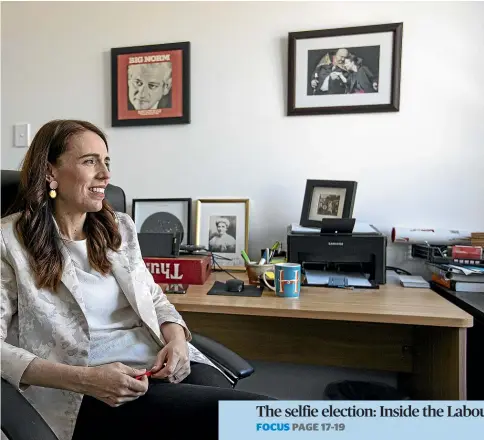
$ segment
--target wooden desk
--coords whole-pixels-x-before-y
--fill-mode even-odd
[[[219,272],[213,274],[204,286],[191,285],[186,294],[168,294],[169,299],[183,316],[191,330],[217,340],[247,359],[287,362],[381,370],[399,373],[399,383],[414,399],[466,399],[465,359],[466,329],[474,324],[471,316],[429,289],[408,289],[395,285],[385,285],[376,290],[348,290],[313,287],[302,287],[300,299],[278,298],[273,292],[265,290],[261,298],[206,295],[214,281],[227,279],[228,275]],[[239,279],[246,274],[238,274]]]

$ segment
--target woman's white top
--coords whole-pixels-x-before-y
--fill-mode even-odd
[[[94,270],[89,263],[87,251],[87,239],[78,241],[63,241],[68,249],[75,266],[80,288],[85,304],[87,318],[90,330],[90,343],[89,366],[95,366],[115,362],[119,362],[137,368],[151,369],[160,348],[133,309],[114,277],[111,273],[105,276]]]

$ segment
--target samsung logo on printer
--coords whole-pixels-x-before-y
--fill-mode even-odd
[[[344,245],[343,242],[328,242],[328,245],[331,246],[342,246]]]

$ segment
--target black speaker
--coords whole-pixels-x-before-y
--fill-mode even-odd
[[[143,257],[178,257],[180,252],[181,236],[180,231],[175,233],[138,233],[138,239],[141,251]]]

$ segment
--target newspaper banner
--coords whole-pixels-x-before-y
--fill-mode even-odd
[[[484,402],[474,401],[316,401],[279,401],[267,403],[260,401],[219,401],[219,440],[271,439],[324,439],[351,440],[415,440],[426,439],[450,440],[475,437],[482,429],[484,422]]]

